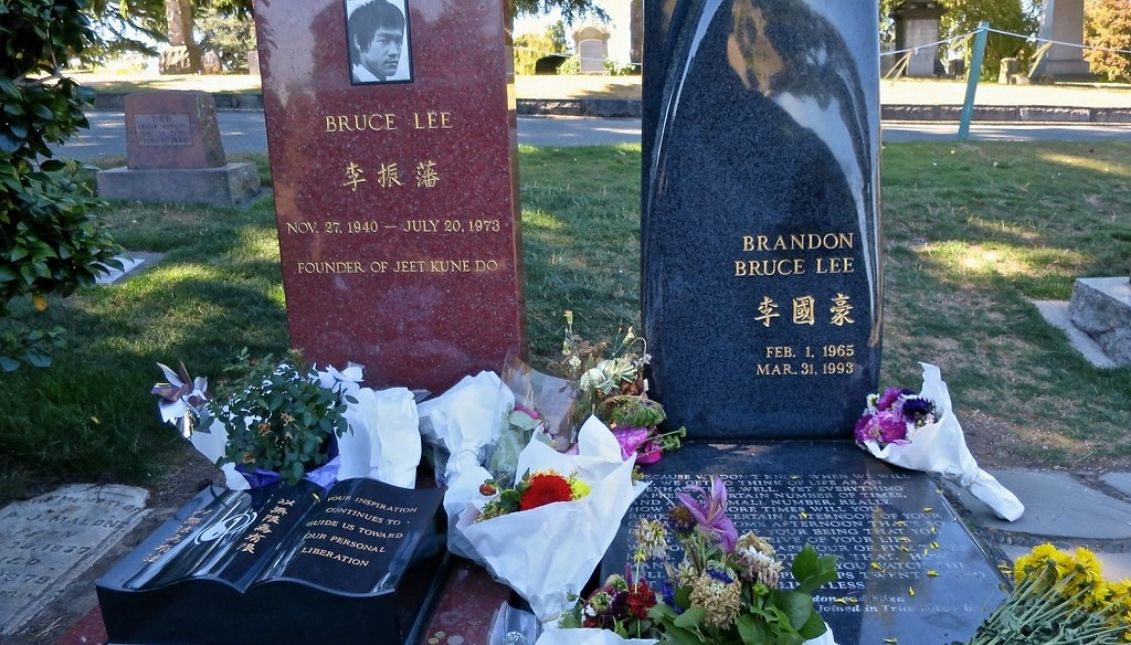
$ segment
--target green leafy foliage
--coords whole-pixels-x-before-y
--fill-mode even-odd
[[[341,437],[349,428],[345,418],[346,404],[339,393],[321,386],[298,356],[294,355],[276,364],[269,355],[259,360],[251,359],[245,349],[234,364],[224,370],[228,373],[241,374],[238,378],[218,385],[219,396],[208,404],[208,414],[223,424],[228,434],[226,452],[217,465],[228,463],[277,472],[287,483],[296,484],[309,470],[325,464],[331,436]]]
[[[992,28],[1024,35],[1036,34],[1039,26],[1038,6],[1018,0],[941,0],[941,4],[948,10],[941,18],[941,28],[942,38],[974,31],[982,21],[988,22]],[[998,78],[1000,63],[1003,58],[1014,57],[1019,59],[1023,70],[1027,68],[1036,49],[1034,44],[1012,36],[992,33],[988,36],[981,76],[984,81]],[[970,69],[973,41],[964,46],[960,42],[952,45],[961,47],[966,59],[967,69]]]
[[[14,0],[0,5],[0,106],[0,276],[0,318],[6,314],[10,301],[28,295],[40,312],[47,306],[46,294],[70,295],[79,287],[93,284],[103,265],[113,265],[117,247],[105,229],[88,212],[98,203],[88,189],[76,180],[77,165],[53,159],[49,144],[61,142],[88,123],[81,109],[93,94],[59,75],[62,63],[89,43],[94,36],[83,12],[87,0]],[[22,361],[41,367],[51,363],[44,351],[55,340],[8,329],[0,337],[0,352],[5,370]]]
[[[225,71],[232,72],[238,71],[247,72],[247,53],[256,49],[256,36],[253,22],[249,17],[226,13],[213,6],[207,8],[200,12],[195,22],[197,28],[203,34],[200,43],[202,49],[216,51],[223,64]]]
[[[1126,0],[1088,0],[1085,4],[1085,42],[1090,45],[1107,50],[1116,50],[1131,51],[1131,3]],[[1131,82],[1131,53],[1120,53],[1113,51],[1090,50],[1085,52],[1085,57],[1089,62],[1091,72],[1105,77],[1109,81]]]

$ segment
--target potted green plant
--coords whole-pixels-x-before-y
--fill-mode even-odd
[[[251,359],[245,349],[234,364],[224,369],[232,378],[217,384],[217,396],[207,403],[207,414],[228,432],[224,453],[216,465],[231,463],[255,486],[269,483],[278,477],[292,485],[327,464],[336,454],[336,438],[341,437],[349,428],[345,415],[346,402],[356,402],[339,390],[321,386],[315,372],[294,352],[276,363],[270,355],[258,360]]]

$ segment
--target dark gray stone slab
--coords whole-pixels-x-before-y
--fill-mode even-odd
[[[1077,278],[1069,305],[1069,316],[1075,326],[1086,333],[1102,347],[1106,355],[1118,366],[1131,365],[1131,282],[1125,277]]]
[[[881,279],[878,257],[878,167],[879,133],[877,12],[842,0],[753,0],[708,2],[647,3],[645,22],[648,53],[644,78],[642,228],[644,322],[653,362],[653,393],[666,404],[672,425],[686,425],[692,438],[846,438],[878,376],[882,314]]]
[[[786,561],[807,544],[839,558],[839,580],[823,588],[814,599],[840,645],[897,643],[945,643],[969,640],[978,626],[1005,599],[1004,580],[928,476],[896,469],[874,459],[848,441],[826,441],[744,445],[690,444],[646,471],[649,487],[634,504],[605,560],[605,574],[622,570],[632,549],[628,530],[640,517],[661,518],[685,485],[705,481],[710,474],[722,476],[729,486],[729,514],[740,532],[751,530],[770,540]],[[646,576],[653,581],[663,578],[659,566],[650,563]],[[672,553],[673,565],[682,556]]]
[[[98,193],[101,198],[167,203],[196,203],[227,206],[245,203],[259,193],[260,184],[258,171],[254,164],[247,162],[232,162],[218,168],[133,170],[127,167],[120,167],[98,172],[96,178]]]

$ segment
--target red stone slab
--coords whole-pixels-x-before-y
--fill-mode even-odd
[[[226,162],[218,128],[213,97],[209,93],[182,91],[162,91],[128,94],[125,99],[125,113],[127,132],[127,165],[130,170],[160,169],[197,169],[223,167]]]
[[[465,560],[457,559],[451,567],[448,579],[435,608],[429,626],[422,632],[422,642],[431,645],[447,645],[452,642],[464,645],[489,645],[490,628],[497,609],[512,596],[510,588],[493,580],[484,568]]]
[[[502,0],[408,0],[407,32],[395,81],[353,85],[347,46],[347,9],[344,0],[259,0],[255,5],[267,128],[291,343],[314,362],[340,364],[353,360],[366,366],[366,381],[372,385],[402,385],[442,390],[467,373],[483,369],[500,369],[508,352],[521,352],[524,345],[520,238],[517,220],[516,123]]]

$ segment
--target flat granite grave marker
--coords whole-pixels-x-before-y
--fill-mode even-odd
[[[242,492],[207,488],[97,582],[98,599],[111,643],[340,643],[416,643],[437,591],[446,550],[439,529],[442,489],[405,490],[366,478],[341,481],[327,490],[305,480],[294,486],[278,484]]]
[[[510,52],[501,0],[440,1],[275,0],[255,3],[266,119],[284,283],[292,345],[319,364],[354,361],[365,365],[368,384],[445,389],[465,374],[481,369],[501,370],[507,354],[524,350],[524,309],[517,207],[516,122]]]
[[[15,634],[73,581],[83,574],[145,517],[148,492],[140,488],[117,485],[79,485],[65,486],[31,500],[13,503],[0,510],[0,597],[0,624],[3,637]]]
[[[839,580],[821,587],[813,598],[839,645],[895,643],[941,644],[970,639],[979,624],[1005,599],[1004,580],[931,480],[919,473],[900,470],[870,458],[849,441],[787,442],[735,445],[694,442],[646,471],[650,486],[633,505],[607,558],[606,574],[617,572],[614,563],[629,563],[632,546],[629,529],[638,519],[663,517],[678,493],[690,484],[705,485],[710,474],[720,476],[728,485],[729,515],[740,533],[751,530],[770,541],[786,562],[809,543],[822,554],[837,555]],[[644,576],[656,581],[665,577],[659,563],[648,563]],[[682,556],[676,551],[668,555],[676,565]],[[793,584],[786,567],[785,585]]]
[[[260,187],[258,169],[250,162],[227,162],[221,141],[213,96],[203,92],[161,91],[128,94],[125,99],[127,166],[100,171],[96,176],[99,195],[105,198],[157,202],[173,202],[230,205],[245,202],[258,193]]]
[[[604,563],[604,573],[623,572],[632,549],[629,527],[640,517],[662,517],[682,488],[718,474],[729,485],[730,515],[740,532],[751,530],[769,539],[787,560],[807,543],[839,558],[840,580],[819,590],[815,602],[839,643],[940,643],[967,639],[1005,597],[1004,580],[926,475],[888,467],[852,444],[852,428],[878,381],[882,323],[881,270],[879,260],[878,156],[879,146],[877,7],[834,0],[678,0],[645,6],[646,48],[644,82],[642,225],[644,324],[653,360],[651,382],[673,428],[686,424],[689,442],[645,473],[654,484],[636,501]]]

